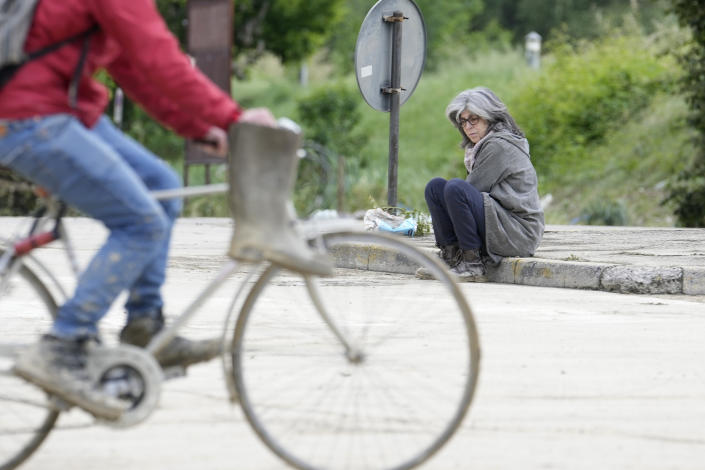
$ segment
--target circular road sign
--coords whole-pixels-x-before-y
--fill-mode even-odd
[[[401,88],[400,105],[406,102],[416,88],[424,66],[426,51],[426,29],[421,12],[412,0],[379,0],[369,11],[363,22],[357,39],[355,53],[355,70],[359,88],[366,102],[376,110],[390,112],[391,103],[390,94],[384,93],[380,89],[391,86],[392,40],[392,23],[384,21],[384,17],[393,15],[396,10],[402,12],[405,18],[402,24],[401,71]]]

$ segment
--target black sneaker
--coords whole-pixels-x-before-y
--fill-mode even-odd
[[[96,387],[86,367],[90,348],[99,347],[93,340],[68,340],[49,335],[44,335],[39,342],[20,355],[12,369],[15,374],[67,402],[83,409],[97,417],[108,420],[116,420],[130,407],[129,403],[115,398],[106,394]]]
[[[190,340],[176,335],[155,357],[162,368],[179,367],[185,368],[194,364],[208,361],[221,354],[222,348],[220,337],[207,340]],[[157,317],[143,317],[131,320],[121,331],[119,337],[121,342],[144,348],[149,344],[153,337],[163,329],[164,325],[163,315],[160,311]]]

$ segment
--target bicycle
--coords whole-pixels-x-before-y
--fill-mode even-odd
[[[343,219],[301,223],[301,232],[313,247],[329,252],[336,260],[336,275],[325,279],[308,276],[281,278],[281,268],[264,262],[250,268],[233,293],[224,316],[222,361],[230,400],[240,405],[248,422],[264,444],[289,465],[300,469],[345,468],[409,469],[425,462],[452,437],[469,409],[477,381],[480,355],[477,333],[472,313],[460,290],[441,262],[394,235],[363,231],[357,224]],[[0,320],[3,332],[0,344],[0,470],[15,468],[37,450],[68,406],[15,376],[11,370],[15,357],[42,332],[47,330],[58,306],[67,296],[60,278],[38,258],[36,249],[60,240],[74,276],[81,273],[64,219],[66,206],[49,196],[43,209],[32,218],[26,234],[0,241]],[[96,384],[132,404],[118,421],[97,423],[128,428],[148,418],[158,405],[161,383],[168,377],[153,357],[227,280],[232,280],[241,264],[230,258],[194,299],[144,350],[126,345],[102,348],[89,365]],[[407,259],[430,270],[439,282],[387,280],[381,273],[373,286],[351,286],[344,275],[346,269],[374,269],[378,258]],[[207,187],[155,192],[155,197],[162,198],[226,191],[226,184]],[[358,294],[374,289],[374,296]],[[360,256],[361,246],[369,251]]]

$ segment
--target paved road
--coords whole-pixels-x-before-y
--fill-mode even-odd
[[[423,468],[434,469],[650,469],[703,469],[705,451],[705,305],[686,300],[561,289],[488,284],[462,286],[476,313],[484,355],[477,394],[469,415],[455,439]],[[224,469],[271,470],[285,468],[255,437],[238,410],[227,403],[220,367],[215,363],[194,368],[187,378],[167,382],[161,406],[149,421],[131,430],[117,431],[93,427],[59,428],[24,468],[38,470],[75,467],[107,470],[142,469]],[[178,300],[187,284],[195,285],[202,275],[184,268],[175,270],[167,295]],[[192,336],[202,335],[221,324],[218,313],[206,311],[186,333]],[[404,281],[423,294],[425,283],[408,277]],[[121,320],[115,315],[107,320],[105,329],[115,331]],[[375,282],[370,277],[354,274],[358,287]]]
[[[702,296],[651,296],[502,284],[462,285],[475,313],[484,354],[476,399],[459,433],[423,469],[619,469],[702,469],[705,461],[705,307]],[[161,406],[146,423],[126,431],[85,425],[81,415],[67,416],[40,449],[22,469],[39,470],[73,467],[104,470],[147,469],[218,469],[271,470],[285,468],[258,440],[244,421],[239,409],[228,404],[218,362],[193,368],[186,378],[166,382]],[[172,261],[165,293],[171,311],[179,309],[219,266],[227,234],[205,223],[188,230],[177,230],[174,242],[177,255]],[[436,281],[419,281],[409,276],[350,272],[347,279],[362,297],[384,276],[387,281],[401,284],[423,296]],[[222,308],[228,297],[219,295],[184,332],[189,337],[205,337],[220,329]],[[78,230],[79,259],[86,260],[100,241],[100,230]],[[124,321],[118,308],[107,316],[103,325],[106,338],[112,338]],[[49,249],[45,254],[53,265],[60,252]],[[281,282],[279,289],[301,289],[294,283]]]

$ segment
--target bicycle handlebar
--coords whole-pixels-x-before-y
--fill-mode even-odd
[[[228,183],[220,183],[218,184],[214,184],[179,188],[162,190],[151,191],[150,193],[155,199],[160,200],[175,198],[221,193],[227,192],[228,188]]]

